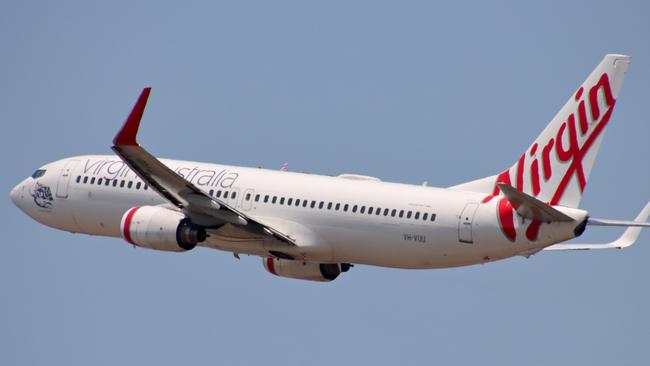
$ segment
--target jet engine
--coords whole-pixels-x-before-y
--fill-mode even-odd
[[[347,272],[352,265],[347,263],[325,263],[305,262],[298,260],[283,259],[272,257],[263,258],[263,263],[266,270],[270,273],[278,276],[306,280],[328,282],[337,278],[340,273]]]
[[[204,241],[207,237],[205,229],[199,226],[193,225],[188,218],[180,212],[161,207],[151,206],[142,206],[140,207],[134,207],[126,211],[122,218],[120,226],[120,231],[122,236],[127,242],[141,247],[164,251],[172,251],[179,252],[192,249],[199,243]]]

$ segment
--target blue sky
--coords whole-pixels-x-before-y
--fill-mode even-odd
[[[260,260],[204,249],[178,254],[135,249],[120,240],[64,233],[38,225],[10,204],[10,188],[47,161],[80,154],[110,152],[111,141],[144,85],[153,87],[139,138],[151,152],[163,157],[275,168],[287,161],[291,170],[324,174],[359,173],[407,183],[446,186],[496,173],[511,165],[606,53],[629,53],[633,58],[582,203],[595,217],[632,219],[650,198],[648,91],[650,87],[650,14],[647,2],[426,2],[422,1],[234,2],[6,2],[0,15],[0,114],[2,137],[3,243],[0,256],[0,364],[106,365],[123,364],[333,364],[469,364],[641,364],[647,357],[650,298],[650,234],[643,232],[637,245],[625,251],[550,253],[466,268],[411,271],[358,266],[329,285],[297,281],[267,275]],[[601,241],[615,238],[621,231],[589,228],[580,241]]]

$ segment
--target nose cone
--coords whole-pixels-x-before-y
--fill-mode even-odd
[[[14,204],[15,205],[20,208],[20,192],[22,188],[22,183],[20,183],[13,188],[10,193],[10,197],[12,201]]]
[[[24,212],[26,212],[26,195],[28,195],[27,184],[28,179],[25,179],[13,188],[10,193],[10,197],[15,206]]]

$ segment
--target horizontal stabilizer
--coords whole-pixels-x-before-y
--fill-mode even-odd
[[[617,220],[597,219],[589,218],[587,224],[595,226],[613,226],[622,227],[620,226],[627,227],[650,227],[650,222],[626,221]]]
[[[630,227],[624,231],[622,235],[617,239],[609,243],[591,244],[558,244],[547,247],[543,250],[579,250],[602,249],[620,249],[628,247],[634,244],[639,237],[642,227],[647,227],[650,223],[645,222],[650,214],[650,203],[649,201],[633,222],[627,222],[635,225],[625,225]],[[621,223],[626,221],[602,220],[595,220],[598,221],[607,221]],[[589,219],[588,223],[593,224],[591,219]],[[620,225],[609,225],[608,226],[618,226]]]
[[[545,203],[516,189],[508,184],[502,183],[498,183],[498,187],[511,204],[518,214],[523,217],[528,219],[537,220],[544,222],[552,221],[569,222],[574,221],[574,219]]]

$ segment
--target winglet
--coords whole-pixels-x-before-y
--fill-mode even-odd
[[[132,110],[121,129],[113,140],[113,145],[126,145],[137,146],[138,144],[136,138],[139,126],[151,89],[150,87],[144,88]]]

